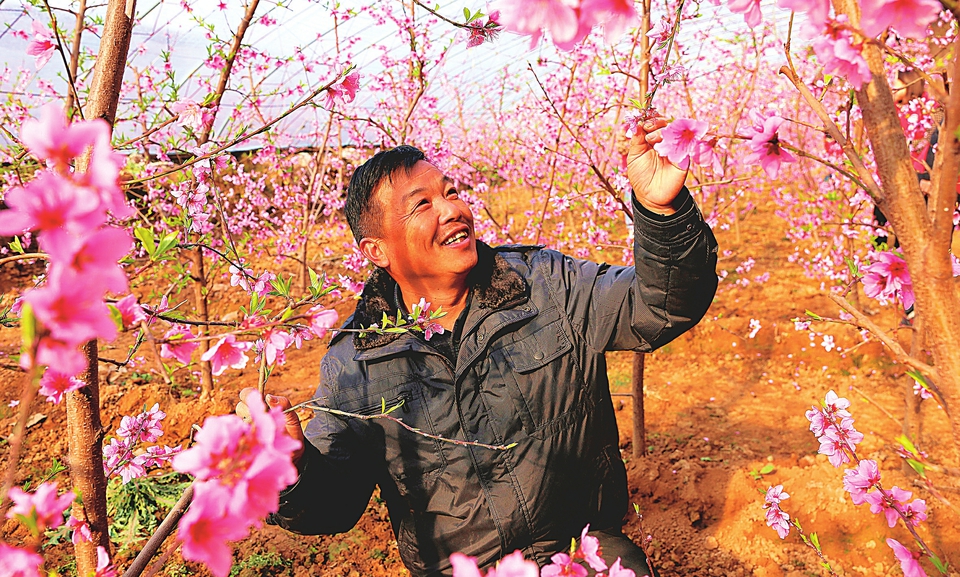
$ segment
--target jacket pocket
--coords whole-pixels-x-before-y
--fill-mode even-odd
[[[446,463],[439,441],[425,436],[420,432],[436,435],[436,424],[427,405],[423,390],[424,386],[420,381],[410,381],[382,391],[377,395],[369,394],[340,404],[340,410],[371,418],[365,419],[382,445],[386,468],[396,482],[399,492],[405,497],[421,503],[426,499],[436,479],[444,470]]]
[[[572,343],[558,320],[535,328],[526,334],[518,334],[517,339],[501,347],[492,353],[503,373],[503,380],[525,430],[530,435],[538,433],[574,409],[580,396],[580,376],[575,362],[570,355]]]

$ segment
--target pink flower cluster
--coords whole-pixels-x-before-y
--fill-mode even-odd
[[[880,252],[875,255],[876,261],[864,268],[865,273],[862,279],[865,294],[869,297],[884,300],[899,300],[905,309],[912,307],[915,301],[911,278],[905,260],[892,252]]]
[[[850,401],[839,396],[831,389],[825,396],[823,408],[814,407],[805,413],[806,418],[810,421],[810,429],[819,440],[820,446],[818,453],[826,455],[833,466],[838,467],[851,461],[855,448],[863,439],[863,434],[855,430],[851,413],[846,410],[850,405]]]
[[[795,158],[781,147],[779,136],[779,128],[785,120],[778,116],[773,115],[765,117],[754,116],[754,126],[747,131],[749,138],[747,144],[751,151],[744,159],[745,163],[750,164],[759,163],[769,178],[776,179],[782,163],[795,163]]]
[[[154,445],[147,447],[141,451],[137,449],[141,443],[154,443],[164,433],[160,422],[167,415],[159,409],[159,404],[155,404],[151,409],[134,416],[124,416],[116,433],[103,448],[103,465],[105,474],[108,478],[115,474],[119,474],[124,484],[135,478],[143,477],[149,468],[162,466],[180,452],[180,446],[174,447]]]
[[[450,557],[454,577],[588,577],[589,571],[576,561],[583,560],[595,571],[607,571],[607,577],[637,577],[633,570],[622,567],[619,556],[609,568],[601,556],[599,541],[596,537],[588,535],[589,524],[582,530],[578,547],[568,552],[559,552],[551,557],[551,563],[540,570],[535,562],[524,559],[521,551],[515,551],[501,559],[495,567],[490,569],[484,575],[479,569],[476,558],[470,557],[460,553],[455,553]],[[595,577],[604,577],[604,573],[597,573]]]
[[[628,0],[499,0],[496,4],[502,17],[502,22],[505,28],[517,33],[531,36],[531,46],[536,46],[544,31],[548,31],[555,45],[563,50],[571,50],[588,36],[594,26],[601,25],[604,30],[606,43],[612,44],[621,36],[626,29],[639,23],[638,16],[633,2]]]
[[[47,283],[22,295],[43,327],[34,359],[28,354],[22,356],[21,364],[25,367],[35,364],[48,366],[65,375],[73,375],[86,368],[86,359],[77,346],[96,337],[111,340],[117,335],[117,328],[104,301],[105,291],[119,293],[127,291],[127,278],[117,263],[132,247],[130,235],[124,230],[107,225],[108,212],[119,218],[133,214],[116,182],[123,159],[111,150],[109,126],[101,120],[65,124],[62,109],[52,104],[42,108],[40,120],[29,119],[22,124],[21,140],[30,152],[46,163],[47,167],[25,186],[10,188],[4,199],[9,209],[0,212],[0,235],[19,235],[29,231],[37,231],[40,245],[49,255]],[[92,147],[87,170],[81,173],[72,167],[75,159]]]
[[[691,163],[696,165],[707,166],[714,164],[716,157],[714,148],[716,144],[716,138],[706,138],[709,127],[707,122],[684,118],[675,120],[662,130],[662,141],[654,145],[654,149],[662,156],[668,158],[670,162],[682,169],[687,169]]]
[[[348,103],[353,101],[359,88],[360,73],[353,72],[344,77],[341,82],[331,86],[327,89],[328,105],[332,107],[338,100],[345,103]]]
[[[258,526],[266,515],[278,509],[280,490],[296,481],[298,473],[291,461],[291,454],[300,447],[300,442],[286,435],[283,412],[277,407],[267,410],[259,396],[249,394],[247,401],[253,423],[247,424],[238,415],[208,416],[196,438],[196,444],[173,458],[173,469],[195,476],[194,498],[187,513],[180,519],[178,536],[183,542],[182,554],[185,559],[204,562],[215,576],[224,577],[229,574],[232,563],[232,552],[227,542],[244,538],[251,527]]]
[[[780,509],[780,503],[784,500],[790,497],[788,493],[784,492],[782,484],[768,488],[765,497],[765,502],[764,507],[766,510],[765,516],[767,525],[775,529],[781,539],[784,539],[789,533],[791,524],[789,515]]]
[[[486,23],[481,23],[480,18],[468,23],[469,36],[467,40],[467,48],[477,47],[485,42],[494,42],[503,28],[499,23],[500,15],[499,11],[494,11],[489,14]]]

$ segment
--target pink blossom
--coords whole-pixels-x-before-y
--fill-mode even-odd
[[[599,539],[587,534],[589,530],[589,524],[582,529],[579,546],[573,557],[578,559],[583,558],[595,571],[601,571],[606,569],[607,565],[600,556],[600,550]]]
[[[98,211],[99,199],[87,190],[73,185],[68,181],[49,172],[41,172],[38,177],[23,187],[13,187],[7,191],[4,200],[10,210],[0,211],[0,234],[11,236],[18,235],[27,230],[37,230],[49,233],[62,234],[67,231],[86,232],[99,226],[106,218]]]
[[[892,252],[882,252],[876,254],[876,262],[864,268],[865,273],[862,279],[865,294],[872,298],[894,299],[898,294],[905,309],[914,305],[914,295],[912,287],[912,281],[905,261]]]
[[[919,39],[926,36],[927,26],[939,17],[942,6],[938,0],[863,0],[861,6],[861,27],[866,35],[872,37],[876,36],[892,25],[902,36]]]
[[[91,531],[87,522],[76,517],[75,517],[72,512],[66,523],[66,527],[73,529],[71,539],[73,544],[76,545],[81,542],[90,542],[92,539]]]
[[[57,45],[52,31],[35,19],[31,24],[34,36],[34,38],[29,44],[26,53],[32,56],[36,56],[36,67],[39,71],[50,60],[53,54],[57,49]]]
[[[220,339],[205,353],[201,356],[201,360],[211,362],[213,374],[218,377],[221,374],[228,368],[243,369],[249,360],[245,353],[252,348],[253,344],[249,342],[237,342],[235,334],[228,334]]]
[[[636,573],[632,569],[621,567],[621,559],[622,558],[618,557],[610,568],[609,567],[608,577],[636,577]]]
[[[49,337],[41,338],[35,359],[30,359],[28,354],[21,355],[21,368],[29,367],[32,362],[52,368],[61,373],[74,375],[79,373],[87,368],[87,361],[85,355],[80,352],[75,343],[68,343]]]
[[[4,568],[5,574],[11,577],[40,577],[40,567],[43,563],[43,558],[39,555],[31,551],[11,546],[0,541],[0,565]]]
[[[23,122],[21,133],[21,142],[36,156],[51,163],[59,169],[66,170],[73,159],[80,155],[85,149],[104,139],[109,144],[110,127],[101,119],[79,122],[67,125],[63,109],[59,104],[51,103],[41,108],[39,120],[28,119]]]
[[[175,324],[165,333],[163,338],[168,341],[161,344],[160,356],[164,358],[175,358],[184,365],[190,364],[193,351],[200,345],[196,342],[190,342],[187,340],[197,338],[186,325],[179,324]]]
[[[776,179],[781,163],[793,163],[797,159],[781,148],[778,131],[785,119],[777,116],[771,116],[763,120],[761,129],[755,132],[747,144],[753,151],[744,158],[744,162],[748,164],[759,162],[769,178]]]
[[[604,30],[605,42],[609,45],[614,44],[628,28],[639,24],[639,19],[633,0],[582,0],[580,7],[579,26],[588,32],[596,24],[601,24]]]
[[[255,282],[252,291],[256,293],[261,297],[266,297],[273,289],[271,281],[276,279],[276,275],[266,270]]]
[[[911,498],[912,493],[895,486],[886,491],[886,497],[880,490],[866,494],[864,498],[866,502],[870,504],[870,509],[873,514],[883,513],[890,528],[894,527],[900,518],[899,514],[894,506],[899,507],[902,512],[906,512],[906,501]],[[925,502],[921,512],[924,520],[926,518],[925,511]],[[918,520],[915,524],[919,524]]]
[[[45,530],[59,527],[63,522],[63,512],[74,500],[76,495],[72,492],[67,492],[58,497],[57,492],[58,487],[56,482],[44,482],[38,486],[34,492],[30,493],[25,492],[18,487],[11,488],[8,496],[14,504],[7,512],[7,518],[13,518],[20,516],[29,522],[35,528],[37,533],[42,535]]]
[[[848,399],[840,397],[831,389],[825,394],[824,405],[826,414],[831,417],[847,418],[853,416],[846,409],[850,407],[850,402]]]
[[[195,499],[180,521],[178,527],[178,537],[182,542],[182,555],[184,559],[203,562],[215,577],[225,577],[229,575],[233,559],[232,548],[226,543],[244,538],[247,534],[248,530],[243,523],[228,516],[222,516],[211,501]]]
[[[651,29],[647,34],[650,39],[652,44],[656,46],[665,42],[668,40],[673,28],[671,22],[666,17],[662,17]]]
[[[285,360],[285,356],[284,351],[293,343],[293,337],[285,331],[273,329],[264,334],[261,341],[267,365],[271,366],[275,364],[284,364]]]
[[[814,51],[824,66],[826,73],[841,75],[857,90],[872,79],[872,74],[867,63],[862,54],[863,45],[854,41],[853,33],[846,27],[846,15],[839,15],[836,24],[829,24],[824,33],[814,38],[812,44]]]
[[[122,293],[128,291],[128,280],[121,267],[117,264],[133,247],[129,233],[121,229],[108,227],[86,235],[60,234],[43,236],[42,245],[50,256],[52,265],[49,274],[51,283],[76,282],[81,281],[90,286],[102,287],[116,293]]]
[[[827,24],[830,11],[830,0],[777,0],[777,4],[781,7],[787,9],[800,13],[805,13],[811,29],[822,30]]]
[[[750,331],[748,334],[748,338],[752,339],[756,337],[757,334],[762,327],[760,321],[755,319],[750,319],[749,325]]]
[[[177,123],[182,126],[191,128],[195,133],[199,133],[204,129],[205,125],[204,110],[198,102],[188,99],[179,101],[171,105],[171,111],[178,115]]]
[[[915,380],[913,388],[914,394],[920,396],[920,398],[924,400],[929,399],[934,397],[933,393],[925,386],[920,382]]]
[[[231,286],[239,286],[244,290],[248,292],[252,289],[250,289],[249,279],[252,275],[253,270],[248,268],[241,269],[234,265],[232,265],[228,268],[231,275],[230,282]]]
[[[566,553],[560,552],[553,555],[551,558],[552,563],[544,567],[541,572],[541,577],[587,577],[588,573],[587,569],[575,562],[573,558]]]
[[[788,535],[790,530],[789,515],[783,511],[777,506],[771,506],[766,513],[766,524],[776,530],[779,537],[783,539]]]
[[[559,47],[570,46],[587,35],[580,30],[578,14],[570,4],[562,0],[500,0],[497,5],[501,14],[501,21],[505,28],[517,33],[531,36],[531,46],[535,46],[544,30],[549,32],[554,42]]]
[[[31,291],[24,296],[24,300],[32,305],[35,315],[51,333],[53,338],[76,345],[94,338],[102,338],[106,340],[113,340],[117,333],[117,329],[105,304],[98,299],[98,295],[89,293],[91,287],[77,282],[58,286],[46,285]]]
[[[174,470],[195,475],[195,498],[188,513],[181,519],[179,535],[183,542],[184,558],[205,562],[214,574],[220,577],[229,573],[232,557],[225,541],[240,539],[267,514],[276,511],[279,505],[279,491],[297,480],[297,471],[291,460],[291,453],[300,448],[300,443],[285,434],[285,418],[279,406],[267,411],[258,395],[248,395],[247,400],[252,420],[251,424],[244,423],[237,415],[209,416],[196,436],[196,444],[173,458]]]
[[[844,474],[843,485],[845,490],[850,493],[852,502],[856,505],[860,505],[866,502],[866,493],[872,488],[880,482],[880,473],[876,461],[868,459],[863,459],[858,464],[856,468],[845,470]]]
[[[825,428],[828,423],[825,416],[818,408],[815,407],[805,412],[805,416],[810,422],[810,429],[813,433],[818,438],[822,435]]]
[[[495,574],[488,573],[488,577],[539,577],[540,570],[536,562],[525,560],[521,552],[518,550],[510,554],[503,557],[497,565]]]
[[[662,130],[663,140],[654,145],[654,149],[662,156],[668,158],[671,162],[683,170],[689,167],[691,159],[697,157],[700,144],[709,127],[707,122],[690,119],[682,118],[673,121]]]
[[[322,305],[318,305],[311,308],[307,313],[310,330],[319,338],[324,338],[328,330],[334,327],[338,321],[338,313],[332,309],[325,309]]]
[[[897,541],[891,538],[887,538],[886,542],[893,550],[903,572],[905,577],[928,577],[919,562],[920,553],[914,553]]]
[[[66,393],[77,390],[85,386],[84,382],[76,377],[61,373],[53,369],[47,369],[40,380],[39,385],[39,394],[46,396],[48,401],[58,405],[63,399]]]
[[[142,322],[146,322],[146,316],[143,310],[138,303],[136,296],[131,294],[117,301],[115,306],[120,313],[123,326],[126,328],[137,326]]]
[[[784,500],[790,498],[789,494],[783,491],[783,484],[769,487],[765,495],[765,503],[773,505],[778,505]]]
[[[727,8],[733,12],[743,14],[746,22],[752,29],[761,23],[762,15],[760,5],[760,0],[727,0]]]
[[[360,75],[356,72],[352,72],[345,77],[341,82],[335,85],[331,86],[327,89],[328,105],[333,106],[336,100],[346,103],[351,102],[355,99],[355,95],[359,88],[359,81]]]
[[[456,552],[449,556],[453,571],[453,577],[483,577],[477,565],[476,558],[470,557],[458,552]]]
[[[117,436],[124,438],[129,438],[133,444],[141,442],[156,442],[159,437],[163,435],[163,429],[160,421],[166,417],[166,413],[159,409],[159,404],[155,403],[150,410],[141,413],[134,417],[128,416],[124,416],[121,420],[120,426],[117,430]]]
[[[97,550],[98,561],[95,573],[93,577],[117,577],[117,570],[110,562],[109,555],[104,547],[98,545]]]
[[[469,23],[469,36],[467,42],[467,48],[479,46],[485,42],[494,42],[503,28],[499,23],[500,13],[496,10],[489,14],[486,23],[481,23],[479,19]]]

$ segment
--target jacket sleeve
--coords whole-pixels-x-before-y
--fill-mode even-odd
[[[717,241],[688,191],[684,189],[680,194],[686,197],[677,213],[667,216],[654,214],[634,201],[634,266],[613,266],[563,257],[562,264],[554,261],[553,266],[562,269],[551,271],[552,279],[562,281],[562,298],[574,328],[595,351],[632,350],[648,352],[666,344],[699,322],[711,304],[717,288]]]
[[[366,508],[377,480],[376,460],[371,457],[369,446],[362,437],[364,433],[363,423],[349,422],[324,411],[315,411],[315,415],[305,429],[306,440],[304,453],[297,465],[299,476],[297,482],[280,493],[279,511],[268,518],[267,522],[301,534],[334,534],[349,531],[357,522]],[[328,353],[321,365],[322,382],[314,398],[329,398],[328,377],[337,372],[332,366],[340,364]]]

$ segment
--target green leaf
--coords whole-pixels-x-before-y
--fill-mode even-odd
[[[639,507],[637,503],[633,503],[633,505],[635,512],[638,516],[640,515],[640,511]]]
[[[807,316],[815,320],[819,321],[823,320],[822,317],[811,311],[807,310],[806,309],[805,313]]]
[[[819,552],[821,551],[821,548],[819,540],[817,533],[816,534],[815,532],[810,534],[810,538],[816,550]]]
[[[711,457],[707,456],[708,457],[700,457],[700,461],[702,461],[709,462],[713,460]]]
[[[36,335],[36,319],[32,310],[32,306],[28,302],[24,302],[21,309],[21,316],[20,320],[21,330],[21,335],[24,351],[32,351],[34,342]]]
[[[122,331],[123,329],[123,325],[122,314],[117,307],[112,304],[107,304],[110,314],[111,320],[113,320],[119,330]]]
[[[918,455],[918,450],[909,438],[905,435],[901,434],[894,439],[901,444],[907,451],[915,455]]]
[[[292,316],[293,312],[293,310],[289,307],[287,307],[283,312],[280,318],[280,322],[286,321],[286,320]]]
[[[178,232],[170,232],[162,237],[157,248],[156,253],[152,258],[156,260],[163,258],[166,253],[178,243]]]
[[[464,17],[467,23],[468,21],[468,24],[471,20],[471,13],[469,8],[465,7],[464,6],[463,11]]]
[[[908,464],[921,478],[925,478],[925,465],[922,463],[913,459],[907,459]]]
[[[844,260],[852,277],[858,277],[859,273],[858,266],[854,260],[848,257],[847,256]]]
[[[308,272],[310,281],[310,287],[316,287],[319,283],[319,278],[316,272],[312,268],[308,268]]]
[[[938,558],[937,555],[931,552],[929,556],[930,560],[941,574],[946,575],[948,574],[948,563],[945,563]]]
[[[761,468],[759,472],[762,475],[764,475],[772,473],[776,470],[773,464],[768,463]]]
[[[13,252],[17,254],[24,254],[25,252],[21,242],[20,237],[14,237],[13,241],[7,244]]]
[[[137,227],[134,232],[135,237],[140,241],[147,253],[152,259],[156,251],[155,237],[152,230],[142,227]]]

